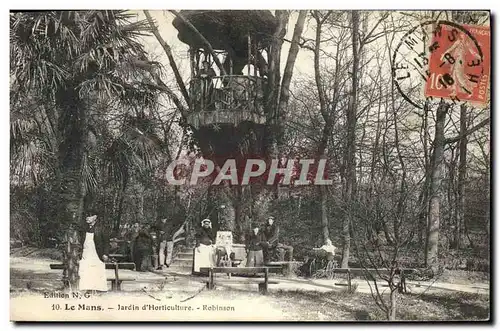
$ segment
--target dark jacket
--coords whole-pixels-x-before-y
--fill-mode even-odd
[[[271,246],[275,246],[278,244],[279,234],[279,226],[273,223],[273,225],[266,225],[264,228],[263,232],[265,239],[269,244]]]
[[[263,248],[261,244],[265,239],[262,232],[259,231],[256,235],[252,230],[251,232],[246,235],[246,239],[245,246],[246,244],[246,249],[250,251],[259,251]]]
[[[136,238],[135,237],[134,247],[134,251],[139,254],[152,254],[153,250],[153,240],[150,235],[146,230],[140,230]]]
[[[159,241],[171,241],[175,230],[170,220],[167,220],[164,224],[161,220],[155,225],[155,229],[157,233],[157,237]]]
[[[203,227],[197,232],[196,237],[196,247],[197,247],[201,244],[208,245],[215,244],[215,236],[214,236],[212,228],[203,228]]]
[[[105,230],[100,222],[98,222],[91,228],[87,222],[82,227],[80,231],[80,239],[82,247],[84,243],[87,232],[94,233],[94,242],[96,250],[98,257],[102,260],[102,255],[109,255],[110,244],[110,239]]]

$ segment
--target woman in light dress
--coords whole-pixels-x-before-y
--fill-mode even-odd
[[[108,246],[109,242],[104,238],[104,233],[100,229],[96,229],[97,215],[94,215],[86,218],[85,240],[84,241],[82,257],[79,266],[79,277],[80,275],[79,286],[79,290],[104,291],[108,290],[105,266],[104,262],[108,260],[107,250],[110,248]]]
[[[196,246],[194,250],[194,256],[193,273],[197,274],[200,273],[200,267],[216,267],[216,260],[215,237],[212,228],[211,220],[207,219],[203,219],[201,223],[201,227],[200,231],[196,234]]]

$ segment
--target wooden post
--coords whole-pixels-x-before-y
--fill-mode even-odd
[[[114,265],[115,269],[115,278],[116,286],[115,284],[116,288],[115,289],[119,291],[121,290],[120,285],[118,269],[118,264],[116,261]]]
[[[268,267],[265,267],[264,272],[265,270],[265,281],[264,294],[267,294],[268,289],[268,285],[269,271]]]
[[[349,268],[347,271],[348,279],[348,291],[351,292],[351,276]]]
[[[406,288],[406,282],[404,269],[401,269],[400,274],[401,278],[400,283],[400,289],[401,289],[400,293],[406,293],[407,289]]]
[[[191,74],[191,79],[189,85],[189,97],[190,107],[194,108],[195,106],[196,89],[195,84],[196,84],[197,66],[196,62],[195,55],[196,50],[194,48],[190,48],[189,51],[190,60]]]
[[[259,293],[263,294],[267,294],[268,290],[268,267],[264,267],[264,282],[258,284],[259,289]]]
[[[191,72],[191,80],[193,80],[196,76],[197,71],[196,73],[197,66],[196,62],[195,55],[196,50],[194,48],[190,48],[189,51],[190,60]]]
[[[211,291],[214,287],[214,276],[212,268],[209,268],[209,288]]]

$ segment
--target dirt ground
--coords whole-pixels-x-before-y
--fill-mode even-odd
[[[120,275],[133,275],[138,281],[124,283],[123,292],[110,292],[98,294],[88,298],[61,298],[47,297],[63,293],[61,286],[61,270],[51,270],[49,264],[58,261],[36,257],[11,257],[11,320],[77,320],[178,321],[299,321],[329,321],[384,320],[385,316],[374,302],[368,284],[362,279],[355,279],[356,291],[348,294],[344,280],[289,278],[275,277],[279,284],[271,285],[268,295],[258,294],[257,284],[248,284],[248,279],[233,277],[229,281],[224,274],[216,278],[216,288],[213,292],[205,289],[206,277],[195,277],[188,274],[170,270],[163,274],[146,272],[142,273],[126,270],[120,271]],[[459,275],[460,281],[446,282],[408,282],[410,293],[397,296],[397,320],[486,320],[490,317],[489,282],[476,276]],[[389,292],[382,285],[382,291]],[[466,277],[472,278],[467,283]]]

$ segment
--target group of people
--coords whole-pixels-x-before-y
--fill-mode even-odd
[[[158,223],[151,225],[142,225],[135,223],[129,228],[125,226],[121,232],[121,240],[115,240],[116,244],[111,239],[111,246],[117,255],[125,257],[123,259],[134,262],[136,266],[136,271],[144,271],[161,270],[169,267],[172,259],[173,247],[173,243],[172,239],[174,230],[172,223],[163,217]]]
[[[96,214],[86,218],[84,229],[83,249],[79,267],[80,282],[79,286],[80,290],[88,290],[107,291],[105,263],[119,258],[134,262],[137,271],[150,271],[168,268],[172,260],[174,227],[172,223],[164,219],[151,226],[142,226],[138,223],[134,223],[131,227],[123,227],[120,235],[123,239],[113,238],[109,240]],[[262,227],[257,224],[252,224],[251,231],[245,236],[246,267],[256,267],[261,266],[275,259],[283,261],[287,252],[290,262],[293,257],[293,248],[279,242],[279,228],[274,217],[270,215]],[[222,259],[234,262],[235,256],[230,247],[216,246],[216,234],[209,219],[204,219],[196,236],[193,271],[198,274],[201,267],[218,266]]]
[[[279,227],[274,216],[269,216],[262,227],[255,223],[251,225],[251,230],[245,235],[246,267],[255,267],[262,266],[273,260],[283,261],[287,253],[290,261],[293,259],[293,247],[279,243]],[[225,258],[227,260],[234,261],[234,252],[228,253],[228,248],[216,245],[215,233],[212,228],[212,223],[208,218],[201,221],[201,227],[196,236],[195,254],[193,270],[194,273],[199,273],[201,267],[207,267],[218,266],[221,260]]]
[[[142,226],[136,222],[130,226],[126,225],[121,228],[119,238],[110,238],[95,214],[86,218],[82,234],[83,248],[79,266],[79,274],[80,278],[79,289],[84,290],[107,291],[105,263],[118,260],[119,262],[128,261],[134,262],[137,271],[150,271],[168,268],[172,260],[173,246],[173,228],[171,223],[164,219],[151,226]]]

